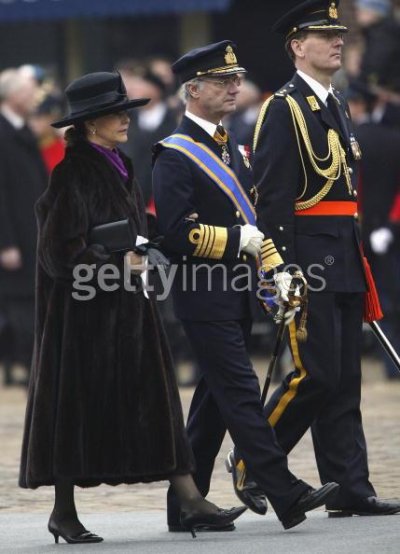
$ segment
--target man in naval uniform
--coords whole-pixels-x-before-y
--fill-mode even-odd
[[[269,499],[284,527],[293,527],[305,519],[305,512],[324,503],[336,494],[337,484],[330,483],[317,490],[299,480],[288,470],[286,456],[278,444],[272,428],[263,416],[259,385],[246,348],[250,337],[252,284],[255,274],[255,258],[259,253],[264,236],[256,227],[252,190],[252,176],[247,158],[243,156],[233,138],[228,136],[221,124],[221,118],[234,110],[244,68],[238,65],[233,42],[224,41],[188,52],[173,64],[173,70],[181,78],[187,110],[178,129],[155,147],[153,185],[159,228],[176,271],[173,287],[173,296],[177,318],[181,319],[201,373],[201,378],[193,397],[188,420],[188,432],[196,462],[195,482],[204,496],[208,493],[214,463],[227,429],[261,490]],[[168,523],[170,531],[179,531],[179,507],[170,490],[168,497]],[[269,238],[263,241],[268,247],[268,261],[273,268],[282,261]],[[266,513],[266,506],[256,498],[251,507],[261,513]]]
[[[333,481],[340,483],[340,494],[326,504],[331,516],[392,514],[400,511],[400,503],[379,500],[369,480],[367,453],[360,409],[361,375],[361,352],[363,309],[367,286],[363,260],[360,250],[354,170],[354,165],[361,155],[344,97],[330,85],[333,74],[340,68],[344,33],[348,30],[338,20],[338,1],[309,0],[299,5],[279,20],[273,27],[286,38],[286,48],[297,70],[293,78],[265,103],[261,111],[255,134],[254,176],[259,198],[256,206],[258,227],[265,235],[271,236],[278,252],[284,260],[288,279],[291,267],[300,266],[309,284],[308,335],[306,342],[300,342],[298,334],[299,313],[289,326],[289,340],[295,368],[274,393],[265,408],[265,414],[285,452],[289,453],[310,426],[321,483]]]

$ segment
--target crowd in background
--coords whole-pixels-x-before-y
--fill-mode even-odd
[[[13,370],[17,364],[26,370],[19,382],[26,384],[32,352],[34,319],[34,288],[36,225],[34,219],[34,204],[45,188],[49,174],[64,154],[63,134],[49,125],[64,112],[60,85],[39,66],[26,65],[4,70],[0,76],[0,363],[4,367],[4,384],[13,384],[16,380]],[[362,40],[346,49],[343,69],[337,76],[337,86],[346,92],[357,136],[363,155],[360,165],[358,199],[364,246],[376,279],[385,316],[381,324],[393,344],[400,353],[400,63],[400,24],[393,15],[390,0],[355,0],[356,19],[361,30]],[[153,57],[147,60],[125,59],[115,64],[115,69],[121,73],[130,98],[145,97],[152,99],[150,103],[132,113],[128,141],[122,148],[133,161],[136,176],[143,193],[148,212],[154,214],[151,178],[152,145],[174,131],[184,110],[169,60],[162,57]],[[224,124],[230,133],[234,133],[239,144],[250,147],[260,106],[271,91],[263,90],[247,78],[242,84],[235,113]],[[173,315],[172,302],[168,299],[160,306],[176,362],[191,359],[180,326]],[[261,315],[255,325],[254,344],[267,352],[274,335],[274,326]],[[366,347],[382,358],[387,379],[400,376],[390,361],[366,335]]]

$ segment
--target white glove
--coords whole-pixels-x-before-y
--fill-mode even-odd
[[[145,270],[141,272],[140,276],[143,284],[143,292],[144,296],[148,299],[149,298],[147,290],[148,282],[148,272],[145,268]],[[136,246],[139,246],[148,242],[148,239],[140,235],[137,235],[136,244]],[[148,264],[148,258],[147,256],[143,256],[143,266],[146,268]]]
[[[287,308],[287,304],[289,300],[288,295],[292,280],[292,276],[289,272],[283,271],[274,275],[274,280],[277,292],[277,295],[275,301],[279,305],[279,309],[275,317],[275,322],[280,323],[284,317],[285,321],[285,325],[289,325],[294,318],[296,313],[300,311],[300,307]],[[300,289],[297,285],[294,294],[296,296],[300,296]]]
[[[261,247],[264,237],[263,233],[256,228],[258,227],[248,224],[246,224],[240,227],[240,245],[239,250],[248,253],[253,256],[256,257],[260,251]]]
[[[381,255],[386,254],[390,245],[394,239],[393,234],[390,229],[385,227],[380,228],[375,230],[371,233],[369,238],[372,250],[376,254]]]
[[[280,301],[288,302],[288,295],[292,279],[292,275],[287,271],[283,271],[275,274],[273,278],[274,278],[275,285],[277,290],[277,301],[282,300]]]

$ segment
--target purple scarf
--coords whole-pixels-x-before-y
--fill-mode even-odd
[[[90,143],[92,147],[105,156],[108,160],[117,170],[125,182],[128,180],[128,172],[122,159],[117,150],[115,149],[112,150],[102,146],[92,143]]]

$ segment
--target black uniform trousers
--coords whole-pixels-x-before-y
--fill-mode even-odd
[[[250,335],[251,322],[248,318],[240,321],[182,321],[184,328],[193,350],[201,372],[201,380],[195,392],[191,405],[187,429],[196,462],[196,469],[194,479],[201,493],[205,496],[209,491],[212,469],[227,429],[247,466],[248,470],[266,494],[279,517],[286,512],[309,487],[290,472],[287,466],[287,458],[278,443],[272,428],[265,419],[260,398],[260,389],[258,379],[252,367],[246,348]],[[179,506],[170,488],[168,495],[168,523],[173,524],[179,523]]]
[[[289,374],[267,403],[264,412],[275,431],[278,441],[286,453],[290,452],[311,425],[317,465],[322,483],[334,481],[340,484],[340,490],[334,502],[336,508],[352,504],[355,500],[373,495],[375,491],[369,481],[366,443],[364,435],[360,408],[362,327],[364,293],[309,292],[308,340],[302,344],[296,341],[296,322],[291,323],[289,330],[289,339],[296,370]]]

